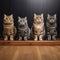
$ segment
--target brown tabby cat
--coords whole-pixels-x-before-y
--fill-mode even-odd
[[[39,40],[43,40],[43,38],[45,34],[44,21],[44,19],[43,14],[37,15],[38,14],[34,14],[34,19],[32,28],[31,32],[32,30],[32,36],[33,36],[35,41],[39,39]]]
[[[14,19],[12,14],[9,16],[8,17],[5,13],[4,15],[4,19],[3,23],[4,33],[3,31],[4,35],[4,40],[8,40],[9,37],[11,39],[9,40],[14,40],[14,35],[16,32],[16,28],[14,26]]]

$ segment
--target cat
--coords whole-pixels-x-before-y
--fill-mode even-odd
[[[47,17],[46,28],[47,26],[47,32],[48,40],[56,40],[57,32],[56,27],[57,29],[57,21],[56,14],[55,14],[52,16],[48,14]]]
[[[27,17],[21,18],[22,17],[18,17],[18,30],[19,36],[19,40],[28,40],[30,37],[30,28],[28,26]]]
[[[9,40],[7,39],[11,40],[14,40],[14,37],[16,33],[16,28],[14,26],[14,21],[13,14],[9,15],[4,14],[3,25],[4,32],[3,30],[4,37],[4,40]]]
[[[35,41],[39,40],[43,40],[43,38],[45,34],[44,21],[44,19],[43,14],[39,15],[38,16],[35,12],[34,14],[34,18],[33,25],[31,29],[31,34],[33,38]]]

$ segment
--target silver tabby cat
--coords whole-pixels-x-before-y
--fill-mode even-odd
[[[56,22],[57,18],[56,20],[56,14],[52,16],[48,14],[47,19],[47,24],[46,22],[47,30],[48,40],[56,40],[57,32],[56,27],[57,29],[57,22],[56,24],[57,20]]]
[[[4,40],[8,40],[9,37],[10,40],[14,40],[14,36],[16,33],[16,28],[14,26],[14,19],[12,14],[8,16],[9,15],[4,14],[3,27],[4,31],[3,32],[4,36]]]
[[[38,14],[34,14],[34,18],[33,25],[31,30],[31,34],[33,37],[33,38],[35,41],[39,39],[39,40],[43,40],[43,38],[45,34],[44,21],[44,19],[43,14],[37,15]]]
[[[19,40],[22,40],[23,37],[23,40],[26,40],[30,38],[30,28],[28,27],[27,18],[27,17],[24,18],[18,17],[18,30],[19,36]]]

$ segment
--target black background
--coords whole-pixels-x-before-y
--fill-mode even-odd
[[[0,38],[4,37],[3,36],[3,20],[4,14],[10,15],[11,14],[15,15],[14,16],[15,25],[17,28],[18,24],[17,22],[18,20],[18,16],[23,17],[27,16],[28,18],[28,23],[30,28],[31,28],[33,21],[33,14],[35,13],[39,14],[44,13],[44,19],[45,17],[44,21],[46,22],[47,16],[48,13],[52,15],[57,14],[57,29],[58,35],[57,36],[59,39],[60,35],[60,0],[0,0]]]

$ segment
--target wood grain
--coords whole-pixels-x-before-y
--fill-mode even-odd
[[[18,41],[16,40],[12,41],[6,40],[8,41],[0,40],[0,46],[43,46],[41,45],[46,46],[51,46],[56,45],[60,45],[60,40],[53,40],[49,41],[45,40],[41,41],[32,41],[34,40],[30,41],[32,40],[24,41]]]
[[[60,46],[0,46],[0,60],[60,60]]]

